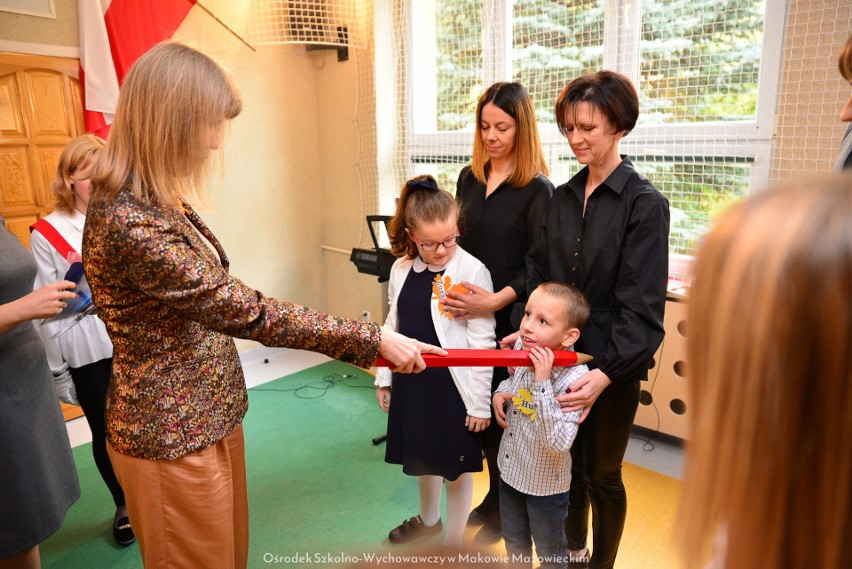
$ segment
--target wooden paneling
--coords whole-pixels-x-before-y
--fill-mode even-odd
[[[29,234],[30,236],[29,226],[39,219],[39,215],[35,214],[27,214],[10,217],[4,216],[6,226],[11,233],[18,237],[27,249],[29,245]]]
[[[81,111],[77,113],[74,113],[73,117],[76,127],[76,132],[79,134],[85,133],[85,129],[82,110],[83,108],[83,101],[82,88],[79,80],[69,76],[71,93],[71,100],[73,108]]]
[[[16,75],[13,73],[0,76],[0,137],[7,138],[25,137],[24,128],[24,124]]]
[[[35,138],[46,137],[62,137],[70,139],[74,136],[67,112],[70,105],[70,92],[66,93],[66,86],[67,78],[60,73],[47,70],[38,69],[23,71],[30,91],[30,107],[32,114],[32,128],[31,136]]]
[[[37,204],[42,207],[52,207],[54,200],[50,187],[56,175],[56,171],[60,156],[63,149],[63,145],[36,145],[34,158],[38,161],[37,162],[35,171],[39,177],[36,186],[38,191],[37,196]]]
[[[0,203],[4,209],[8,208],[33,206],[37,206],[36,194],[34,190],[32,175],[28,159],[28,146],[7,146],[0,148],[0,192],[2,196]]]
[[[78,77],[79,61],[71,59],[0,53],[0,214],[6,219],[8,228],[27,246],[29,239],[28,225],[50,212],[53,201],[50,188],[62,149],[72,139],[83,132],[82,96]]]

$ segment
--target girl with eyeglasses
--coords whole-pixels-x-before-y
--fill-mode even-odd
[[[391,543],[406,543],[437,534],[441,531],[440,499],[442,484],[447,488],[446,529],[443,540],[445,546],[460,549],[473,495],[473,473],[482,470],[480,433],[490,424],[490,393],[492,368],[476,367],[428,368],[414,381],[387,369],[380,369],[376,379],[378,404],[389,415],[385,462],[402,465],[404,473],[418,478],[421,512],[393,529],[388,536]],[[456,319],[444,303],[448,290],[462,290],[461,282],[472,283],[483,290],[492,291],[491,275],[482,263],[458,245],[458,206],[452,195],[439,188],[432,176],[418,176],[406,182],[389,226],[392,251],[399,258],[392,266],[388,289],[390,310],[385,326],[413,338],[446,348],[493,348],[495,344],[495,321],[492,313],[467,319]]]

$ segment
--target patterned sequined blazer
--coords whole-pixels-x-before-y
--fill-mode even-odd
[[[217,239],[189,206],[182,211],[138,200],[127,187],[111,200],[93,199],[88,210],[83,239],[84,267],[94,300],[114,346],[114,375],[106,401],[107,438],[114,450],[130,456],[154,459],[173,459],[214,444],[239,426],[247,410],[247,390],[233,337],[251,339],[267,345],[312,350],[367,368],[379,354],[380,330],[378,324],[345,319],[267,297],[228,274],[228,260]]]

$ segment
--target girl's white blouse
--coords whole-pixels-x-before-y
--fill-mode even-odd
[[[69,330],[54,338],[49,337],[68,322],[63,321],[42,325],[40,320],[34,321],[34,325],[45,347],[50,367],[56,377],[67,371],[67,366],[76,368],[112,357],[113,349],[104,324],[96,315],[88,315]],[[63,279],[70,265],[39,231],[32,231],[30,235],[30,250],[36,262],[38,270],[34,285],[34,290],[47,284],[54,283]],[[86,216],[76,211],[71,214],[56,210],[45,218],[77,252],[81,253],[83,228]]]
[[[492,349],[496,347],[495,320],[493,315],[462,320],[453,319],[442,316],[438,308],[439,299],[433,297],[431,314],[433,324],[442,347],[453,348]],[[480,418],[491,418],[491,381],[493,373],[493,367],[450,367],[450,372],[464,402],[468,415]],[[456,252],[443,270],[443,275],[450,278],[452,283],[470,282],[492,293],[493,287],[489,271],[482,263],[460,246],[456,246]],[[418,258],[414,259],[400,258],[392,266],[388,289],[390,309],[384,326],[398,331],[398,317],[397,308],[398,296],[411,269],[421,273],[427,266]],[[391,386],[391,375],[390,368],[378,368],[375,383],[377,387]]]

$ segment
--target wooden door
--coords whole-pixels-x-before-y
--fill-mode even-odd
[[[49,184],[53,180],[60,153],[65,145],[83,131],[81,90],[79,80],[79,62],[75,59],[0,53],[0,212],[9,230],[28,246],[30,225],[51,211],[52,198],[49,191]]]
[[[29,225],[51,212],[53,199],[50,194],[49,185],[55,176],[56,168],[61,151],[70,140],[84,132],[82,116],[82,99],[79,79],[79,61],[75,59],[0,53],[0,212],[8,229],[19,238],[26,248],[29,244]],[[66,421],[83,415],[81,408],[62,403],[62,410]]]

